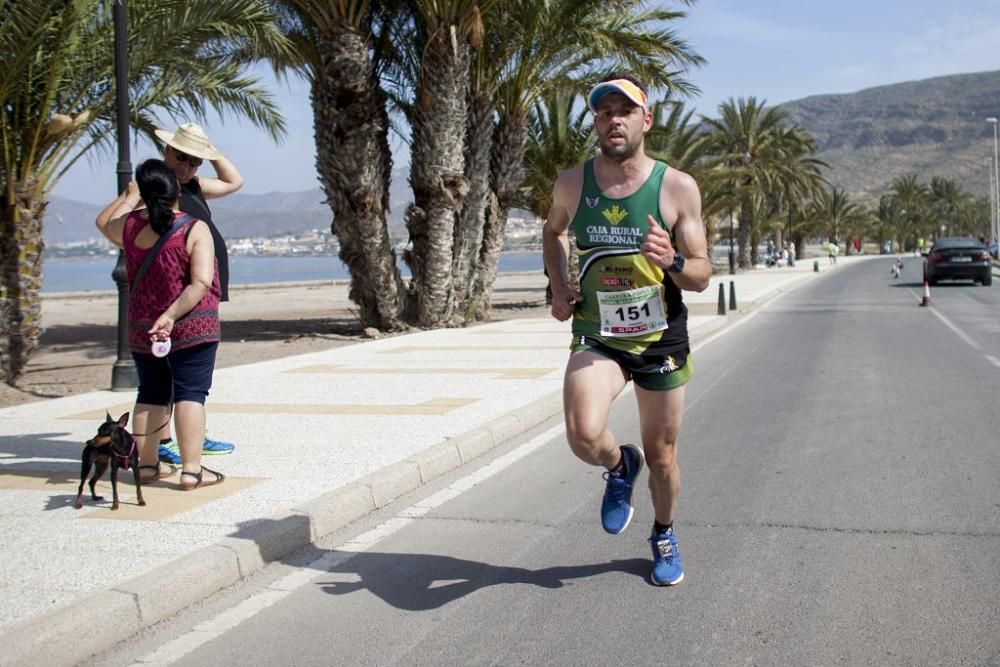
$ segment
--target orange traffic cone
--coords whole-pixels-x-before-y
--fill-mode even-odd
[[[922,299],[920,305],[922,307],[929,306],[931,298],[929,288],[928,280],[924,280],[924,291]]]

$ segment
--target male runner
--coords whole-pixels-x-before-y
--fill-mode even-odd
[[[697,183],[688,175],[646,156],[643,138],[653,123],[644,86],[631,75],[614,75],[597,84],[587,96],[599,141],[600,155],[561,174],[554,185],[553,202],[543,230],[545,264],[553,285],[552,315],[561,322],[572,317],[573,342],[564,380],[564,405],[568,441],[574,454],[588,464],[605,466],[607,482],[601,509],[602,525],[611,534],[621,533],[632,519],[631,493],[644,462],[650,467],[649,483],[655,515],[650,541],[653,554],[652,582],[658,585],[679,584],[684,575],[673,524],[680,484],[676,445],[684,407],[684,385],[691,376],[686,310],[680,290],[705,291],[711,272]],[[611,404],[631,379],[635,383],[642,447],[617,444],[607,425]],[[570,232],[577,242],[580,291],[569,286],[567,275]]]

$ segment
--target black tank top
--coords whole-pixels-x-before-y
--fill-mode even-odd
[[[228,290],[229,278],[228,255],[225,241],[220,232],[211,219],[211,211],[202,193],[199,182],[196,177],[181,185],[181,192],[179,202],[179,207],[181,211],[205,222],[210,229],[214,242],[216,259],[217,259],[221,301],[229,301]]]

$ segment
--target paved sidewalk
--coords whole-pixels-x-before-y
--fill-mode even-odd
[[[217,371],[208,405],[210,435],[238,443],[235,454],[204,459],[206,464],[227,474],[226,483],[190,492],[179,491],[177,476],[144,488],[147,507],[134,506],[134,485],[120,480],[121,510],[111,513],[107,501],[74,509],[82,446],[109,410],[114,418],[132,409],[132,392],[95,392],[0,410],[0,526],[5,536],[0,566],[0,661],[4,666],[72,664],[174,614],[212,592],[229,586],[261,566],[340,528],[561,412],[561,382],[569,344],[569,324],[547,318],[504,321],[470,328],[427,331]],[[861,258],[845,257],[833,268],[822,257],[817,274],[810,258],[796,266],[714,277],[705,293],[685,293],[694,343],[726,325],[734,315],[718,316],[719,286],[722,282],[727,309],[733,283],[739,312],[747,312],[768,299]],[[100,488],[111,494],[106,474]]]

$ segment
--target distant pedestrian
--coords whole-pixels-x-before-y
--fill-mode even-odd
[[[787,251],[788,249],[788,263],[789,267],[795,267],[796,253],[796,247],[794,241],[789,241]]]
[[[839,251],[839,244],[835,240],[831,240],[828,244],[828,255],[829,263],[832,265],[836,264]]]

